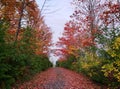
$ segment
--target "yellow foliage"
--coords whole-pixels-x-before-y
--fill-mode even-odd
[[[108,77],[110,76],[108,75],[112,73],[112,77],[118,80],[119,83],[120,81],[120,37],[119,37],[115,39],[114,43],[111,48],[107,51],[109,55],[110,53],[111,56],[114,60],[114,62],[112,62],[109,64],[107,64],[102,67],[102,71],[103,71],[105,76]]]
[[[118,37],[115,41],[114,48],[118,50],[120,46],[120,37]]]
[[[119,83],[120,81],[120,66],[116,65],[116,67],[112,65],[118,64],[120,61],[116,61],[113,63],[104,65],[102,68],[103,70],[101,71],[103,71],[105,76],[108,77],[109,77],[109,74],[113,73],[113,77],[117,79]]]
[[[81,56],[80,61],[81,65],[82,69],[83,69],[87,71],[91,70],[89,71],[92,71],[87,75],[92,76],[93,73],[92,70],[89,69],[92,68],[94,66],[98,66],[101,62],[101,61],[95,54],[88,52],[85,53],[86,56],[82,58]]]

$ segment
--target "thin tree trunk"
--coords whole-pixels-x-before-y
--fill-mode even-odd
[[[20,17],[19,17],[17,30],[15,36],[15,44],[17,42],[19,33],[21,28],[21,21],[22,19],[25,6],[25,0],[23,0],[21,9],[20,13]]]

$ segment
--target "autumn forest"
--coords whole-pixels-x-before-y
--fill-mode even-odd
[[[62,35],[56,43],[52,43],[52,38],[54,33],[52,32],[50,27],[45,23],[44,17],[41,13],[41,11],[38,6],[35,0],[0,0],[0,89],[119,89],[120,87],[120,0],[72,0],[71,5],[75,6],[73,14],[70,15],[70,20],[65,22],[64,29]],[[49,61],[49,57],[51,53],[52,53],[59,58],[56,64],[57,68],[51,68],[53,64]],[[51,46],[56,46],[56,49],[51,49]],[[69,86],[66,85],[68,82]],[[81,83],[84,82],[84,84]]]

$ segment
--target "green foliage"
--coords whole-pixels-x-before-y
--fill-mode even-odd
[[[14,41],[12,42],[6,42],[5,40],[6,34],[5,34],[9,25],[4,21],[2,20],[0,20],[0,89],[11,89],[11,87],[17,80],[19,83],[25,80],[30,78],[30,76],[46,69],[49,67],[53,66],[52,65],[49,61],[47,56],[39,55],[37,55],[36,56],[34,48],[35,46],[34,40],[35,41],[34,33],[31,28],[28,27],[24,29],[24,33],[22,39],[19,41],[14,45]]]
[[[97,57],[96,54],[95,54],[88,52],[83,53],[86,55],[82,57],[79,57],[78,61],[75,63],[76,68],[75,66],[74,70],[78,71],[76,72],[81,72],[92,79],[93,80],[99,83],[105,84],[108,80],[106,79],[108,78],[105,78],[102,71],[99,70],[101,70],[102,62],[103,60]]]
[[[110,60],[102,67],[102,71],[103,71],[105,76],[113,83],[109,85],[116,86],[119,84],[120,84],[120,37],[117,37],[114,41],[110,48],[109,48],[107,52],[109,52],[107,53],[111,56],[111,60]]]
[[[59,62],[58,60],[57,65],[59,67],[63,67],[68,69],[72,69],[72,65],[75,63],[73,62],[77,59],[72,55],[70,55],[66,58],[68,59],[61,62],[62,61]]]
[[[119,81],[120,77],[119,73],[120,71],[120,65],[119,67],[120,61],[120,38],[118,37],[117,37],[120,32],[120,29],[116,28],[118,29],[111,29],[105,28],[104,30],[104,34],[96,34],[97,43],[103,47],[99,48],[96,49],[97,55],[96,54],[94,50],[92,53],[92,49],[88,50],[86,50],[85,56],[80,56],[80,57],[76,63],[75,64],[76,68],[74,70],[78,72],[81,72],[85,74],[95,81],[96,81],[100,83],[108,85],[113,88],[115,88],[119,87],[120,83]]]
[[[32,67],[31,68],[33,74],[36,73],[40,72],[38,71],[43,71],[50,67],[52,67],[52,63],[49,62],[48,57],[44,56],[37,56],[35,57],[34,57],[30,64],[31,64]],[[33,70],[34,70],[34,71],[33,72]]]
[[[1,88],[5,89],[3,88],[6,87],[8,89],[10,88],[10,84],[14,82],[15,81],[13,77],[12,79],[12,75],[11,77],[8,73],[8,71],[12,70],[11,69],[11,65],[6,62],[9,60],[7,53],[8,55],[9,51],[7,51],[3,48],[6,48],[5,41],[4,39],[5,33],[9,25],[8,24],[5,20],[0,20],[0,87],[1,85],[0,89]]]
[[[99,43],[99,47],[91,47],[84,49],[83,50],[85,51],[78,50],[80,51],[80,55],[77,59],[73,57],[68,57],[66,61],[60,62],[59,61],[58,66],[61,66],[78,72],[79,73],[81,72],[92,79],[93,80],[101,84],[110,86],[110,89],[118,89],[119,86],[120,88],[120,35],[119,37],[120,30],[119,28],[115,29],[111,29],[105,28],[103,34],[96,34],[96,41],[98,45]]]
[[[115,29],[110,29],[106,27],[103,28],[103,33],[101,34],[96,34],[97,43],[102,45],[103,47],[101,48],[104,48],[105,50],[105,48],[110,46],[113,40],[118,36],[120,32],[120,28],[115,28],[117,29],[113,28]]]
[[[4,20],[0,20],[0,46],[1,50],[0,48],[0,53],[2,53],[4,49],[3,49],[5,45],[4,46],[5,41],[4,40],[5,32],[9,26],[9,24]],[[2,48],[2,46],[3,46],[3,47]]]

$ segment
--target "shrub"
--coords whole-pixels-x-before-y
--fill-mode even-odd
[[[116,86],[120,87],[119,84],[120,86],[120,37],[117,37],[114,41],[110,48],[107,50],[108,53],[111,57],[108,62],[104,65],[102,67],[102,71],[104,72],[105,78],[106,76],[109,80],[109,81],[113,82],[108,85],[113,86],[117,87]]]
[[[51,67],[51,63],[49,61],[47,56],[37,55],[35,53],[33,49],[31,49],[31,46],[34,46],[35,48],[35,45],[33,41],[31,43],[31,38],[33,34],[30,32],[32,32],[30,28],[25,28],[25,31],[23,35],[23,38],[20,40],[15,44],[14,43],[14,42],[11,38],[11,41],[8,41],[7,38],[9,38],[13,35],[9,35],[6,33],[8,29],[7,29],[9,25],[6,21],[0,20],[0,89],[11,89],[11,87],[17,80],[19,83],[25,81],[23,80],[29,79],[32,75],[42,71],[48,68],[49,67]]]
[[[68,57],[67,55],[67,59],[62,61],[58,61],[56,65],[60,67],[63,67],[68,69],[72,69],[73,64],[76,59],[73,55],[69,55]]]

